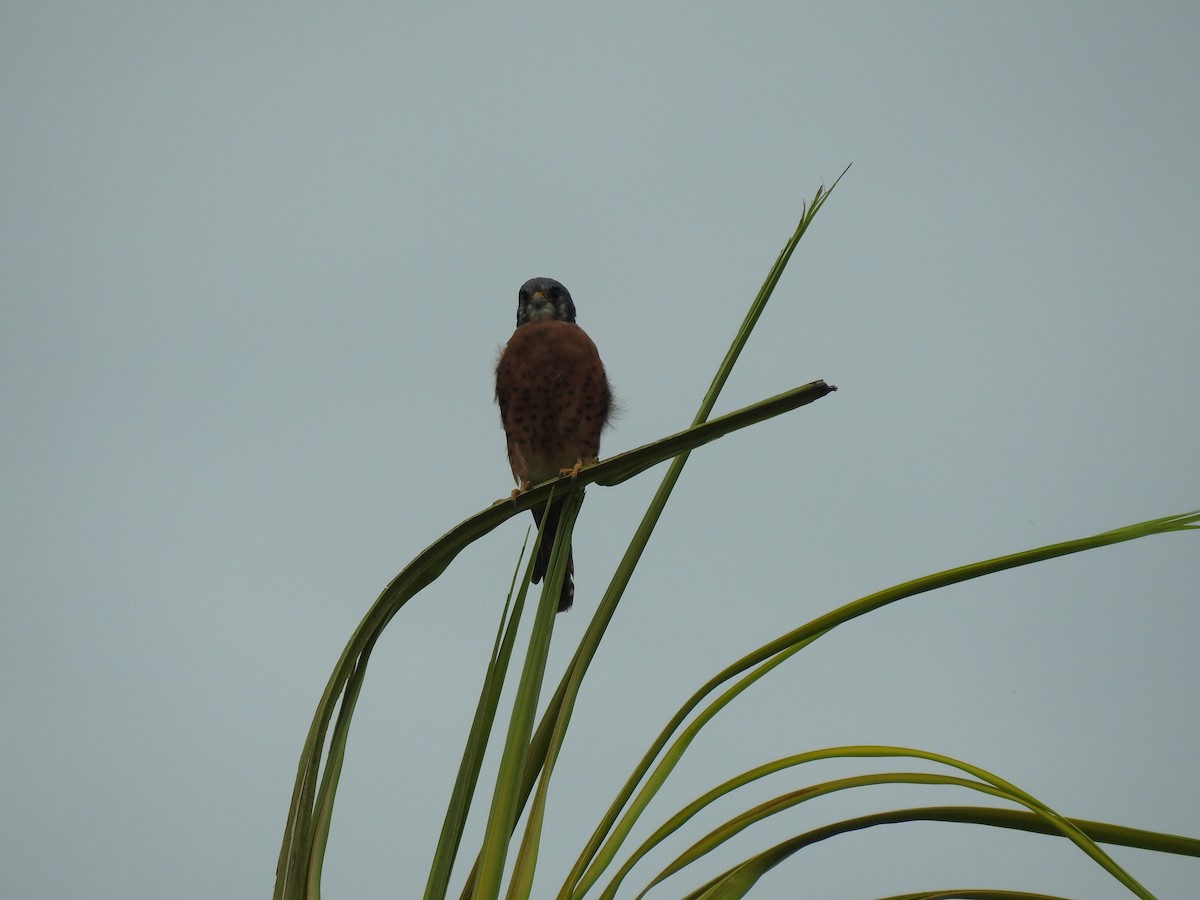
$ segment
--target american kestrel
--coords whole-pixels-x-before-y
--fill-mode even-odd
[[[541,277],[529,279],[518,292],[517,328],[501,353],[496,369],[496,395],[506,436],[510,466],[519,487],[514,495],[548,479],[577,475],[581,467],[597,461],[601,433],[610,415],[611,393],[605,370],[594,343],[576,323],[576,310],[570,294],[562,284],[552,278]],[[561,500],[532,512],[543,534],[531,581],[538,583],[545,576],[561,509]],[[559,601],[558,611],[569,609],[573,600],[573,556],[569,556]]]

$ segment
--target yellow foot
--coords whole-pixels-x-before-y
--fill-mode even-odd
[[[586,465],[591,465],[599,462],[598,458],[593,458],[586,461],[578,457],[573,467],[560,469],[560,477],[569,477],[573,479],[577,478],[580,471]]]

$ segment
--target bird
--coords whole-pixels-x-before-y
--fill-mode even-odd
[[[565,285],[549,277],[534,277],[525,282],[518,292],[516,329],[501,352],[496,367],[495,395],[506,437],[509,464],[518,487],[511,493],[514,499],[535,484],[558,477],[576,477],[583,466],[598,462],[600,438],[612,412],[612,391],[595,343],[576,322],[576,307]],[[562,499],[532,510],[542,536],[531,580],[538,584],[546,573],[561,513]],[[558,604],[558,612],[571,608],[574,595],[574,557],[570,551]]]

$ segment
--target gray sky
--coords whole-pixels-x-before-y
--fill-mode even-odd
[[[1200,506],[1198,372],[1200,11],[1192,4],[917,5],[521,4],[501,12],[454,4],[112,3],[7,3],[0,30],[2,495],[0,698],[8,722],[0,771],[0,892],[6,897],[256,897],[269,893],[298,754],[329,669],[379,590],[422,546],[511,489],[490,375],[526,277],[549,274],[568,285],[626,407],[604,450],[623,451],[686,425],[755,291],[812,192],[854,163],[795,258],[717,409],[723,412],[819,377],[840,386],[835,396],[695,453],[598,657],[561,762],[539,874],[546,896],[652,736],[696,685],[748,650],[858,595],[940,569]],[[1147,539],[918,597],[836,631],[787,664],[709,727],[647,818],[647,830],[715,782],[778,755],[852,742],[916,745],[986,766],[1069,815],[1200,836],[1196,776],[1200,545],[1191,533]],[[484,539],[398,617],[376,650],[357,714],[326,869],[326,897],[411,897],[420,889],[525,521],[517,520]],[[853,898],[952,885],[1005,887],[1096,898],[1129,896],[1063,840],[932,824],[858,833],[804,852],[763,881],[759,897]],[[552,679],[580,635],[660,473],[590,494],[577,529],[577,608],[558,622]],[[963,792],[916,788],[823,799],[744,835],[715,861],[654,896],[677,896],[706,875],[786,835],[875,808],[977,801]],[[1190,896],[1200,862],[1116,849],[1113,854],[1161,898]],[[869,766],[864,763],[795,772],[725,805],[688,837],[764,797]],[[639,887],[670,857],[660,854],[628,883]]]

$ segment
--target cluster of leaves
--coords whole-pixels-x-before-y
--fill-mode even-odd
[[[460,896],[465,900],[498,899],[508,870],[506,897],[515,900],[531,896],[548,791],[582,680],[691,450],[731,432],[820,399],[836,389],[820,380],[717,419],[707,417],[797,244],[837,182],[815,194],[752,305],[689,429],[583,470],[574,482],[544,483],[511,502],[492,506],[457,526],[416,557],[385,589],[346,645],[323,694],[302,753],[277,872],[275,900],[319,897],[323,859],[351,720],[375,641],[404,604],[441,574],[463,548],[514,516],[566,492],[563,514],[521,669],[491,798],[483,841]],[[871,773],[809,785],[748,809],[686,848],[644,887],[639,897],[756,822],[817,796],[875,784],[953,784],[1024,808],[941,806],[886,811],[837,822],[793,837],[740,862],[684,896],[688,899],[745,897],[763,874],[807,845],[850,831],[906,820],[975,823],[1066,837],[1142,900],[1153,896],[1098,846],[1101,842],[1200,857],[1200,840],[1064,817],[1011,783],[968,763],[923,750],[882,746],[835,747],[784,757],[743,773],[703,794],[664,822],[617,865],[627,838],[698,733],[732,700],[781,663],[845,622],[914,595],[1007,569],[1154,534],[1199,528],[1200,512],[1168,517],[941,572],[881,591],[827,613],[742,657],[699,688],[680,708],[641,759],[584,846],[559,891],[560,900],[595,895],[612,899],[635,864],[715,800],[766,776],[816,760],[873,757],[923,760],[948,771]],[[557,688],[535,726],[570,535],[586,484],[616,485],[670,458],[671,462]],[[481,767],[511,663],[530,584],[528,571],[514,584],[500,624],[425,888],[425,900],[446,898],[471,805],[478,798]],[[1033,898],[1039,896],[1007,890],[961,890],[911,893],[890,900],[954,898]],[[523,813],[526,825],[518,843],[513,838]]]

